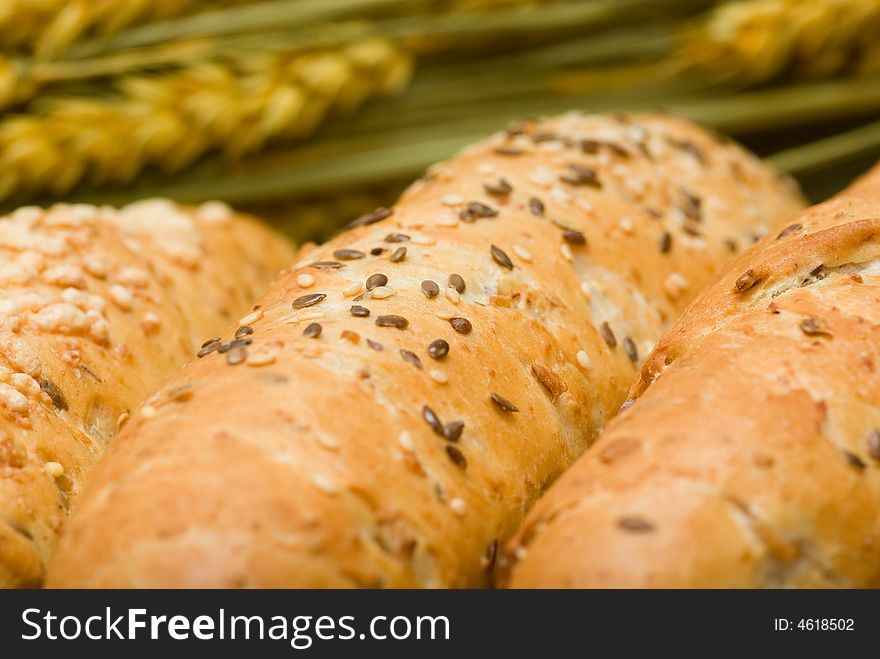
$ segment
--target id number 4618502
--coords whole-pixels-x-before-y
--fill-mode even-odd
[[[802,618],[797,620],[784,618],[775,618],[773,627],[774,631],[854,631],[854,618]]]

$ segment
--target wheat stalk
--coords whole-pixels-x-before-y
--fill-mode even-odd
[[[96,185],[128,182],[149,166],[171,173],[185,167],[210,150],[232,159],[261,148],[268,140],[306,138],[330,114],[352,112],[371,97],[396,92],[407,82],[411,69],[411,58],[386,41],[371,40],[330,51],[248,55],[228,62],[205,62],[161,75],[124,77],[118,82],[119,98],[96,100],[89,97],[43,101],[44,111],[0,120],[0,198],[32,196],[41,193],[62,195],[81,182]]]
[[[680,56],[688,69],[703,68],[717,80],[752,85],[766,82],[787,75],[805,78],[821,78],[843,73],[870,74],[880,72],[880,0],[744,0],[720,5],[695,29],[684,37]]]

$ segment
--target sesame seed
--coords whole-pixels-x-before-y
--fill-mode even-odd
[[[432,236],[424,234],[415,234],[412,238],[412,243],[423,246],[430,246],[436,244],[436,238]]]
[[[436,339],[429,344],[427,351],[430,357],[436,360],[440,360],[447,356],[450,346],[444,339]]]
[[[518,412],[519,408],[507,399],[494,392],[489,395],[491,400],[501,411],[508,412]]]
[[[636,517],[623,517],[618,522],[618,526],[624,530],[637,533],[653,532],[655,528],[653,524],[642,518]]]
[[[868,442],[868,454],[875,460],[880,461],[880,429],[875,428],[869,433]]]
[[[326,315],[317,309],[312,311],[308,311],[303,313],[298,316],[298,321],[303,321],[316,320],[324,317]]]
[[[630,337],[625,337],[623,343],[626,353],[630,360],[634,363],[638,363],[638,351],[636,345]]]
[[[512,250],[519,258],[525,262],[530,263],[532,262],[532,254],[526,249],[519,245],[515,244],[511,246]]]
[[[568,243],[574,245],[582,245],[586,244],[586,238],[584,234],[580,231],[575,230],[571,229],[566,229],[563,233],[563,239]]]
[[[315,338],[319,337],[322,331],[322,326],[318,323],[313,322],[306,327],[303,331],[303,336],[307,338]]]
[[[407,319],[398,315],[381,315],[376,318],[376,325],[382,327],[393,327],[399,329],[405,329],[408,327],[409,323]]]
[[[254,332],[253,328],[249,326],[245,325],[239,327],[234,334],[234,338],[238,339],[253,334]]]
[[[444,437],[447,441],[454,442],[458,442],[463,432],[465,426],[464,421],[456,420],[446,424],[444,427]]]
[[[450,193],[444,194],[441,198],[441,203],[446,206],[453,207],[462,204],[465,200],[463,196],[459,194]]]
[[[329,477],[319,474],[315,474],[312,478],[312,483],[321,491],[326,494],[331,495],[335,494],[337,492],[337,488],[333,481]]]
[[[513,264],[508,255],[496,245],[492,244],[490,250],[493,259],[501,266],[507,269],[513,269]]]
[[[440,370],[436,369],[432,369],[429,373],[430,377],[436,382],[440,384],[444,384],[448,382],[448,376]]]
[[[140,413],[142,417],[146,419],[150,419],[156,417],[157,414],[157,410],[154,406],[146,404],[140,409]]]
[[[466,289],[466,284],[462,276],[458,274],[454,273],[449,275],[448,280],[448,285],[455,289],[458,293],[463,294]]]
[[[226,360],[229,365],[236,365],[241,363],[245,361],[247,357],[247,350],[243,347],[236,347],[236,348],[229,350],[226,355]]]
[[[592,295],[592,289],[590,283],[587,281],[583,281],[580,287],[583,294],[589,299]]]
[[[823,321],[816,318],[806,318],[800,322],[800,328],[806,336],[821,336],[832,337],[832,334]]]
[[[362,251],[351,249],[341,249],[333,251],[333,256],[341,261],[356,260],[365,258],[366,254]]]
[[[495,170],[495,165],[489,162],[484,162],[477,165],[477,171],[482,174],[492,174]]]
[[[679,297],[687,288],[689,284],[688,280],[682,275],[676,272],[672,272],[664,279],[663,287],[667,294],[674,298]]]
[[[532,197],[528,203],[528,207],[531,213],[536,216],[541,217],[545,214],[545,205],[540,199]]]
[[[391,243],[398,243],[405,242],[410,240],[410,236],[406,234],[400,233],[391,233],[384,238],[384,242]]]
[[[410,433],[406,431],[402,431],[399,435],[398,440],[401,447],[408,451],[413,451],[414,447],[414,443],[412,437]]]
[[[489,194],[496,197],[506,197],[511,193],[513,189],[509,182],[502,178],[501,178],[495,183],[483,184],[484,190]]]
[[[407,247],[399,247],[393,252],[389,258],[391,262],[398,262],[402,261],[405,257],[407,253]]]
[[[560,246],[560,250],[563,257],[567,262],[573,262],[573,253],[568,243],[564,243]]]
[[[386,299],[393,296],[397,294],[397,290],[391,287],[387,286],[378,286],[370,291],[370,296],[374,299]]]
[[[250,325],[258,321],[262,318],[264,314],[262,309],[256,309],[251,313],[246,315],[240,319],[239,324],[242,325]]]
[[[64,474],[64,468],[62,464],[54,461],[49,461],[51,462],[46,462],[44,466],[47,473],[54,478],[58,478]]]
[[[429,298],[434,298],[439,294],[440,290],[439,285],[435,282],[431,280],[423,280],[421,283],[421,289],[425,296]]]
[[[780,232],[777,236],[777,240],[781,239],[800,231],[804,226],[800,223],[796,223],[788,226]]]
[[[619,220],[619,225],[621,229],[625,234],[630,235],[634,232],[635,227],[633,222],[629,217],[624,217]]]
[[[303,273],[298,275],[296,279],[297,284],[302,288],[308,288],[314,285],[316,281],[314,276],[308,273]]]
[[[379,273],[372,275],[368,277],[365,283],[365,287],[367,291],[371,291],[377,287],[384,286],[388,284],[388,278],[386,275]]]
[[[314,293],[298,297],[293,301],[292,305],[294,309],[300,309],[310,307],[319,303],[326,298],[326,294],[320,293]]]
[[[352,316],[359,317],[369,317],[371,312],[368,308],[358,305],[352,305],[350,308],[350,312]]]
[[[464,500],[458,497],[455,497],[449,501],[449,505],[451,510],[457,515],[461,516],[466,513],[466,504]]]
[[[458,218],[454,216],[444,215],[435,221],[435,226],[444,227],[454,227],[458,225]]]
[[[443,320],[449,320],[455,317],[456,313],[456,310],[446,307],[435,310],[434,315],[439,318]]]
[[[376,351],[384,351],[384,346],[380,343],[367,338],[366,342],[368,346],[372,349]]]
[[[582,350],[577,352],[576,356],[577,360],[581,367],[585,368],[585,369],[590,367],[590,363],[588,355],[585,351]]]
[[[450,324],[455,331],[461,334],[469,334],[472,330],[472,324],[467,319],[459,317],[454,317],[449,320]]]
[[[661,253],[666,253],[670,252],[672,245],[672,235],[668,232],[664,232],[661,236],[659,243],[659,248]]]
[[[362,283],[358,281],[359,282],[353,282],[343,290],[343,296],[348,297],[359,295],[363,291],[363,287]]]
[[[462,469],[466,469],[467,463],[465,456],[457,447],[451,444],[446,444],[446,452],[450,460],[458,467]]]
[[[455,289],[451,288],[447,288],[445,291],[445,295],[448,300],[453,304],[457,305],[460,301],[460,295]]]
[[[392,215],[393,211],[390,209],[381,207],[369,214],[363,215],[350,222],[347,228],[353,228],[359,226],[364,226],[376,223]]]
[[[603,322],[600,326],[600,333],[602,337],[610,348],[615,348],[617,344],[617,340],[608,322]]]
[[[434,411],[428,406],[424,405],[422,409],[422,416],[425,421],[432,429],[436,434],[442,437],[444,436],[443,425]]]
[[[247,357],[246,362],[248,366],[258,367],[273,364],[276,360],[276,352],[259,351],[249,354]]]
[[[399,352],[401,356],[404,360],[419,369],[422,369],[422,363],[420,358],[413,352],[402,348]]]

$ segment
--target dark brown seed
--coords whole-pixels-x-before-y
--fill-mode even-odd
[[[457,420],[445,424],[444,428],[444,437],[447,441],[456,442],[460,439],[465,425],[463,421]]]
[[[586,139],[581,141],[580,145],[581,147],[581,151],[586,154],[597,154],[601,145],[598,141],[594,140]]]
[[[376,325],[382,327],[394,327],[402,330],[407,328],[409,323],[407,319],[398,315],[381,315],[376,318]]]
[[[727,249],[732,253],[736,253],[738,249],[738,246],[735,240],[727,238],[723,242]]]
[[[247,352],[245,348],[241,347],[237,347],[229,351],[226,356],[227,363],[230,365],[236,365],[241,363],[245,361],[247,357]]]
[[[702,220],[701,209],[701,199],[691,194],[686,191],[682,190],[682,195],[684,199],[681,209],[685,216],[690,219],[698,222]]]
[[[371,312],[368,308],[358,305],[352,305],[350,308],[350,312],[352,316],[359,317],[369,317]]]
[[[664,232],[660,238],[659,247],[661,253],[666,253],[670,252],[672,245],[672,235],[668,232]]]
[[[410,236],[406,234],[400,233],[391,233],[385,237],[384,241],[388,243],[397,243],[406,242],[410,240]]]
[[[253,328],[249,326],[240,326],[234,334],[234,338],[242,338],[249,335],[253,334],[254,332]]]
[[[500,178],[497,183],[483,184],[483,187],[488,194],[498,197],[506,197],[511,193],[513,189],[509,182],[502,178]]]
[[[579,165],[570,165],[570,172],[559,177],[561,181],[575,186],[585,185],[596,188],[602,188],[601,183],[599,180],[595,169]]]
[[[600,326],[600,333],[608,346],[611,348],[615,348],[617,344],[616,338],[608,322],[603,322]]]
[[[293,308],[300,309],[313,306],[321,302],[326,298],[326,294],[320,293],[314,293],[301,296],[295,299],[292,304]]]
[[[336,261],[319,261],[311,264],[313,268],[320,269],[339,269],[344,267],[344,264]]]
[[[494,571],[496,561],[498,545],[498,540],[496,538],[488,544],[481,558],[481,563],[490,574]]]
[[[446,444],[446,452],[451,461],[457,466],[462,469],[466,469],[467,463],[465,456],[457,447],[451,444]]]
[[[364,226],[376,223],[392,215],[393,211],[391,209],[380,207],[373,212],[359,217],[354,220],[347,225],[347,228],[353,228],[359,226]]]
[[[469,202],[466,207],[465,212],[469,213],[473,216],[479,218],[488,218],[498,216],[498,211],[486,205],[479,202]]]
[[[227,343],[219,345],[217,349],[219,353],[226,353],[236,348],[243,347],[251,344],[253,339],[235,339]]]
[[[463,278],[458,274],[452,273],[448,278],[448,285],[456,290],[458,293],[463,294],[466,289],[466,284]]]
[[[777,240],[784,238],[797,232],[803,228],[803,225],[800,223],[795,223],[788,226],[780,232],[777,236]]]
[[[53,406],[56,410],[63,411],[68,409],[68,404],[65,397],[59,387],[53,382],[47,379],[40,379],[39,384],[41,390],[49,396]]]
[[[365,258],[366,254],[362,251],[351,249],[341,249],[333,251],[333,256],[341,261],[356,260]]]
[[[385,251],[384,248],[380,247],[375,247],[370,250],[370,254],[373,256],[379,256]]]
[[[435,282],[431,280],[425,280],[421,282],[421,289],[425,296],[429,298],[434,298],[439,294],[440,290],[439,285]]]
[[[844,456],[852,467],[860,471],[864,470],[867,466],[865,462],[857,455],[847,450],[843,449],[842,452]]]
[[[202,343],[200,347],[204,348],[208,346],[213,343],[221,341],[221,337],[214,337],[214,338],[207,340]]]
[[[423,368],[422,367],[422,363],[419,357],[413,352],[405,349],[402,349],[399,351],[401,356],[404,360],[419,369]]]
[[[758,284],[763,279],[751,268],[738,277],[734,287],[736,292],[744,292],[749,290]]]
[[[877,461],[880,461],[880,429],[874,428],[869,435],[868,440],[868,452],[871,458]]]
[[[382,344],[367,338],[366,342],[370,348],[376,351],[383,351],[384,347]]]
[[[322,327],[319,323],[313,322],[308,325],[303,331],[303,336],[307,338],[315,338],[319,337],[322,331]]]
[[[459,317],[455,317],[449,320],[450,324],[455,331],[461,334],[469,334],[472,330],[472,324],[467,319]]]
[[[534,197],[529,200],[528,205],[530,212],[534,215],[539,217],[543,217],[545,212],[545,206],[543,202],[539,199]]]
[[[499,265],[507,269],[513,269],[513,263],[506,253],[495,245],[493,243],[490,249],[492,257]]]
[[[638,363],[638,352],[635,344],[630,337],[625,337],[623,343],[626,353],[630,360],[634,363]]]
[[[494,152],[499,155],[508,156],[515,156],[520,155],[524,152],[522,150],[513,146],[506,145],[502,145],[494,148]]]
[[[580,246],[586,244],[586,238],[582,232],[575,230],[568,229],[563,232],[563,238],[567,243]]]
[[[442,339],[438,339],[431,342],[428,347],[427,351],[430,357],[436,360],[441,360],[449,353],[449,343]]]
[[[636,517],[623,517],[618,522],[618,526],[624,530],[637,533],[642,533],[651,532],[655,530],[654,524],[642,518]]]
[[[631,153],[618,144],[611,142],[606,142],[605,146],[615,155],[622,158],[629,158]]]
[[[197,353],[197,357],[201,358],[219,349],[222,344],[219,339],[216,339],[210,342],[209,342],[202,347]]]
[[[372,275],[368,277],[365,283],[365,287],[367,291],[370,291],[377,287],[387,285],[389,280],[387,276],[381,273],[377,273]]]
[[[830,331],[824,323],[820,319],[814,318],[807,318],[800,322],[800,329],[808,336],[824,336],[831,337],[832,335]]]
[[[508,412],[518,412],[519,408],[507,399],[494,392],[489,395],[491,400],[501,411]]]
[[[673,146],[680,149],[694,157],[696,160],[702,164],[706,163],[705,157],[702,151],[693,143],[686,141],[680,141],[672,138],[668,138],[668,142]]]
[[[424,404],[422,411],[423,418],[436,434],[442,437],[444,436],[443,425],[434,411],[428,406]]]
[[[407,247],[400,247],[394,251],[389,258],[391,262],[398,262],[402,261],[405,257],[407,253]]]
[[[682,230],[688,235],[696,237],[700,237],[701,235],[700,231],[695,227],[688,225],[683,225]]]

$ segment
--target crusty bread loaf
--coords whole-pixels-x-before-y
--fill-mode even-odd
[[[807,211],[736,259],[697,299],[645,363],[632,395],[638,398],[537,505],[510,550],[516,564],[510,585],[519,587],[880,587],[880,167],[831,201]]]
[[[162,200],[135,203],[119,211],[82,205],[59,205],[47,210],[26,207],[0,220],[0,586],[32,586],[40,583],[53,541],[87,474],[128,412],[141,403],[176,368],[192,356],[201,343],[244,313],[275,272],[292,261],[292,252],[284,240],[249,219],[234,217],[226,206],[215,202],[186,210]]]
[[[263,298],[248,347],[192,362],[153,399],[148,414],[136,414],[108,455],[61,543],[49,581],[54,586],[122,587],[187,586],[481,586],[488,582],[497,544],[512,534],[535,498],[584,448],[623,401],[639,361],[669,322],[730,253],[800,207],[794,187],[733,144],[722,143],[692,124],[667,116],[571,116],[516,125],[434,168],[393,207],[358,219],[350,230],[309,254]],[[245,356],[263,367],[240,366]]]

